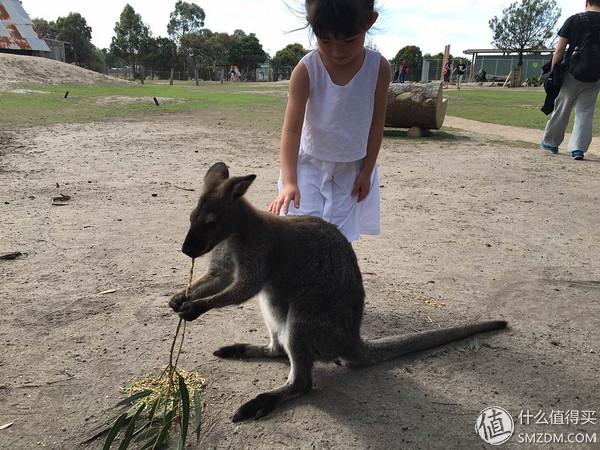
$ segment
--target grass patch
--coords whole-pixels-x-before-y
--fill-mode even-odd
[[[81,123],[111,119],[136,119],[168,113],[183,113],[204,110],[246,110],[249,114],[257,108],[278,106],[285,102],[280,93],[285,87],[277,86],[272,90],[273,95],[256,95],[252,91],[260,88],[250,84],[225,84],[211,83],[197,87],[192,84],[179,84],[172,86],[156,83],[146,83],[145,85],[133,84],[128,86],[103,84],[87,86],[30,87],[37,92],[17,93],[11,92],[0,92],[0,127],[15,127],[35,125],[48,125],[58,123]],[[159,98],[160,106],[154,104],[153,97]],[[66,100],[63,95],[69,90],[69,95]]]
[[[540,110],[545,98],[545,94],[542,90],[506,89],[465,89],[460,91],[446,91],[445,96],[449,97],[448,115],[489,123],[536,129],[543,129],[550,116],[545,116]],[[600,135],[600,105],[597,104],[593,127],[594,136]],[[568,132],[572,131],[573,116],[569,125]]]

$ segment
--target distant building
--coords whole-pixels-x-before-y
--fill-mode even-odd
[[[50,49],[50,53],[43,56],[56,60],[63,62],[66,62],[66,45],[70,45],[67,42],[58,40],[45,38],[44,40]]]
[[[21,4],[19,0],[0,0],[0,52],[28,55],[50,57],[52,51],[48,45],[35,31],[31,20]],[[63,59],[64,61],[64,43],[62,43]],[[61,54],[59,49],[56,54]]]

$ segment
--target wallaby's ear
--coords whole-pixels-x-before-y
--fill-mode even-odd
[[[243,177],[235,177],[230,179],[229,184],[229,192],[231,200],[235,200],[243,196],[256,177],[255,174]]]
[[[209,168],[205,176],[204,180],[207,185],[213,185],[223,181],[224,180],[229,178],[229,172],[228,168],[226,164],[222,162],[218,162]]]

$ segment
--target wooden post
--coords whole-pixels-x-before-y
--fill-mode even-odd
[[[174,72],[174,68],[171,68],[170,75],[170,85],[173,85]]]
[[[195,84],[196,86],[200,86],[199,85],[198,68],[196,67],[194,68]]]
[[[472,57],[470,74],[469,78],[469,82],[473,82],[474,76],[475,67],[476,53],[473,53]]]
[[[440,76],[440,80],[444,81],[443,80],[444,78],[443,77],[444,67],[445,67],[450,55],[450,50],[451,46],[446,44],[444,52],[444,56],[441,69]]]
[[[145,70],[144,66],[141,66],[141,71],[140,76],[141,80],[141,84],[144,85],[145,77]]]

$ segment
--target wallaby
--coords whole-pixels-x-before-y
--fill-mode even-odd
[[[225,163],[217,163],[210,168],[205,177],[204,190],[190,218],[191,224],[182,248],[183,253],[194,259],[212,251],[208,272],[191,287],[189,301],[183,292],[175,294],[169,304],[184,320],[191,321],[212,309],[243,303],[260,293],[259,302],[270,336],[269,345],[234,344],[219,349],[213,353],[221,358],[256,357],[289,357],[290,371],[286,384],[276,389],[259,395],[239,408],[232,418],[234,422],[265,416],[283,402],[306,393],[312,388],[312,368],[315,361],[337,361],[350,366],[368,365],[449,343],[478,333],[505,328],[508,324],[503,321],[490,321],[368,341],[361,339],[360,331],[365,295],[360,270],[352,246],[335,226],[317,218],[305,216],[281,217],[256,209],[242,197],[257,176],[231,177]]]

